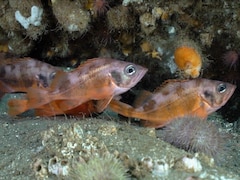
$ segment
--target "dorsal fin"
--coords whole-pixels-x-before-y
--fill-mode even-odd
[[[92,65],[93,62],[96,62],[96,65],[99,59],[100,61],[100,58],[91,58],[93,59],[88,59],[80,64],[75,70],[77,70],[87,67],[88,65]]]
[[[30,60],[39,61],[30,57],[28,57],[20,58],[16,57],[12,56],[14,57],[10,57],[2,58],[0,56],[0,66],[2,66],[10,64],[16,64],[20,62],[26,62]]]
[[[91,58],[93,59],[89,59],[81,63],[77,68],[72,71],[77,72],[79,72],[81,74],[87,74],[91,73],[92,70],[101,69],[99,68],[106,66],[104,65],[108,65],[111,62],[110,59],[100,58]]]
[[[189,80],[177,79],[167,79],[169,80],[165,80],[160,86],[155,89],[153,93],[160,91],[161,91],[165,88],[167,88],[171,85],[172,87],[174,84],[184,82]]]

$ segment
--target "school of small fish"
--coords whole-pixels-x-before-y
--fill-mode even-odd
[[[24,96],[19,99],[10,99],[8,103],[9,109],[8,114],[12,116],[19,115],[33,108],[36,116],[74,115],[83,116],[89,116],[96,113],[101,113],[108,107],[117,113],[129,117],[141,119],[145,126],[157,128],[164,126],[176,118],[190,115],[206,119],[208,115],[222,107],[229,99],[237,87],[232,84],[219,81],[200,78],[185,80],[169,80],[164,83],[152,93],[147,91],[143,91],[139,93],[133,105],[129,105],[117,100],[118,96],[135,86],[143,77],[146,73],[147,69],[139,65],[129,62],[106,58],[95,58],[87,60],[72,71],[66,72],[60,68],[29,57],[22,58],[6,57],[0,54],[0,99],[5,93],[23,92]]]

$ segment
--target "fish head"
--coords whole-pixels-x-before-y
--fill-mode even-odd
[[[200,95],[205,103],[208,105],[207,108],[208,115],[209,114],[213,112],[214,112],[226,104],[226,103],[230,98],[234,92],[236,88],[236,86],[232,84],[225,82],[213,80],[203,79],[201,79],[202,83],[200,83],[201,88],[200,89]]]
[[[115,62],[110,71],[110,75],[112,79],[112,80],[116,87],[114,95],[118,95],[123,93],[127,91],[131,88],[135,86],[143,77],[146,73],[147,72],[147,68],[141,66],[133,63],[122,61],[115,61]]]
[[[57,71],[53,71],[45,74],[41,73],[40,73],[36,75],[36,79],[38,83],[38,86],[41,87],[45,88],[50,86],[51,83],[55,76]]]

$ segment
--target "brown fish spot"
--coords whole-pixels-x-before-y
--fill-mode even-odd
[[[163,92],[162,90],[162,95],[166,96],[170,94],[170,91],[168,90],[164,90]]]
[[[152,100],[151,100],[145,105],[144,105],[143,109],[144,107],[144,111],[148,111],[152,109],[153,109],[156,104],[156,101]]]
[[[111,75],[113,78],[115,83],[119,86],[120,86],[122,82],[122,78],[120,74],[116,71],[112,71],[111,74]]]

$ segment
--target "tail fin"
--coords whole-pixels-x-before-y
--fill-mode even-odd
[[[20,114],[28,110],[29,109],[28,106],[28,101],[25,99],[11,99],[8,101],[9,111],[8,109],[8,114],[11,116],[15,116]]]

